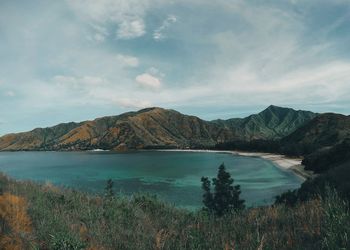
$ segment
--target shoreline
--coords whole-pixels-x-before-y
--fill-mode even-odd
[[[305,166],[301,164],[302,162],[302,158],[289,157],[284,155],[271,153],[254,152],[250,152],[234,150],[220,150],[198,149],[142,149],[136,151],[157,151],[180,152],[196,152],[219,153],[224,153],[231,154],[239,156],[248,157],[258,157],[272,162],[275,166],[283,171],[289,171],[304,181],[305,181],[309,178],[313,178],[315,175],[312,171],[304,170]],[[96,150],[72,151],[19,151],[22,152],[115,152],[111,150],[107,150],[95,149]],[[19,152],[17,151],[0,151],[1,152]]]
[[[262,153],[235,151],[231,152],[235,154],[241,156],[253,157],[257,157],[262,158],[271,162],[277,167],[285,171],[289,171],[293,172],[293,173],[304,181],[305,181],[309,178],[313,178],[313,173],[314,172],[305,170],[305,166],[303,165],[302,164],[302,158],[296,158],[285,156],[285,155],[269,153]]]
[[[258,157],[267,160],[271,162],[278,168],[284,171],[290,171],[298,177],[304,181],[305,181],[309,178],[312,178],[314,174],[312,171],[308,171],[304,169],[305,165],[302,165],[302,158],[294,158],[283,155],[270,153],[250,152],[239,151],[233,150],[199,150],[187,149],[189,150],[183,149],[160,149],[159,151],[187,152],[199,152],[222,153],[226,153],[246,157]]]

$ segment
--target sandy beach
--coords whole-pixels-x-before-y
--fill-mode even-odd
[[[233,151],[225,150],[227,151],[211,150],[201,150],[172,149],[168,150],[159,150],[162,151],[170,151],[193,152],[201,152],[224,153],[228,153],[241,156],[252,157],[259,157],[268,160],[272,162],[279,168],[285,171],[291,171],[295,174],[300,178],[304,180],[313,176],[313,172],[305,170],[303,165],[302,164],[302,158],[296,158],[288,157],[284,155],[268,153],[250,152],[237,151]]]
[[[304,169],[305,165],[302,165],[302,158],[294,158],[283,155],[268,153],[243,152],[239,151],[232,151],[232,153],[237,155],[251,157],[259,157],[268,160],[272,162],[278,167],[284,170],[288,170],[292,171],[299,177],[304,180],[313,176],[313,172],[312,171],[308,171]]]

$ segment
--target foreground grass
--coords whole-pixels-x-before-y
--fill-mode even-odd
[[[208,215],[202,212],[191,212],[173,207],[160,201],[153,197],[139,195],[129,198],[123,197],[107,198],[90,196],[86,194],[72,190],[64,190],[48,185],[40,185],[27,182],[16,182],[0,175],[0,186],[2,190],[0,197],[0,249],[134,249],[268,249],[349,249],[350,221],[348,207],[333,191],[324,199],[315,199],[296,206],[292,208],[281,205],[272,207],[254,208],[217,218]]]

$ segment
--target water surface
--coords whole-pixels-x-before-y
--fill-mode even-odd
[[[151,193],[179,206],[191,208],[197,208],[201,206],[201,197],[202,193],[200,180],[202,176],[215,177],[219,165],[224,162],[227,169],[233,177],[236,184],[241,184],[242,196],[246,201],[248,205],[261,205],[271,203],[275,196],[287,190],[299,187],[302,181],[292,173],[278,168],[271,162],[261,158],[240,156],[224,153],[200,152],[139,151],[128,153],[100,152],[0,152],[0,171],[14,178],[24,180],[31,180],[39,182],[50,182],[54,184],[75,188],[89,192],[102,193],[107,179],[113,179],[116,193],[131,194],[137,192]]]

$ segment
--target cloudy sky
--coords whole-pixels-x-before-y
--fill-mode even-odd
[[[38,126],[43,127],[62,122],[84,120],[152,106],[171,108],[206,119],[237,117],[260,111],[270,104],[278,105],[321,112],[330,111],[350,114],[350,0],[215,0],[25,0],[0,0],[0,134],[28,130]]]

